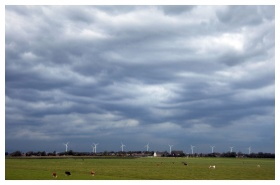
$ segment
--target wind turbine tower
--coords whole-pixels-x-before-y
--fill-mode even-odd
[[[93,147],[93,152],[96,153],[96,151],[98,143],[97,144],[93,143],[92,147]],[[93,145],[94,145],[95,146],[93,146]]]
[[[234,147],[230,147],[230,151],[232,154],[233,150]]]
[[[123,153],[123,149],[125,146],[122,142],[121,144],[122,151]]]
[[[251,154],[251,145],[248,149],[249,155]]]
[[[193,150],[195,146],[191,145],[191,150],[193,155]]]
[[[62,143],[65,145],[66,149],[65,151],[67,152],[68,150],[68,146],[69,142],[65,143]]]
[[[172,150],[173,145],[169,145],[170,151],[170,155]]]
[[[214,147],[216,146],[210,146],[212,149],[212,153],[214,153]]]
[[[149,142],[148,144],[143,147],[146,147],[147,149],[147,153],[149,150]]]

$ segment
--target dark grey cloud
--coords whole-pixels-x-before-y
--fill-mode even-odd
[[[162,8],[165,14],[170,15],[175,15],[187,12],[193,9],[194,7],[195,9],[195,6],[189,5],[171,5],[169,6],[160,6],[160,8]]]
[[[274,113],[275,101],[274,92],[275,84],[274,61],[275,35],[274,6],[6,6],[5,49],[6,58],[5,65],[6,150],[13,150],[15,145],[22,146],[21,150],[36,150],[41,147],[49,151],[63,151],[63,145],[56,143],[70,142],[73,150],[91,150],[90,146],[92,142],[100,142],[100,150],[119,150],[120,141],[127,143],[127,150],[141,150],[145,143],[150,142],[154,150],[165,150],[167,144],[171,144],[187,152],[190,144],[195,144],[201,152],[209,151],[209,144],[216,144],[223,152],[230,145],[239,145],[242,151],[247,145],[254,147],[256,151],[274,152]],[[33,149],[22,142],[34,143]]]
[[[274,14],[275,10],[274,7],[268,6],[230,6],[229,5],[228,10],[217,11],[217,15],[220,21],[226,24],[231,24],[229,25],[235,26],[248,27],[257,25],[268,20],[274,19]]]

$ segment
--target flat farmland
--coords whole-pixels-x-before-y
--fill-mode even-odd
[[[5,179],[8,180],[275,180],[275,160],[273,159],[230,158],[152,158],[109,158],[103,157],[97,158],[80,158],[76,157],[70,158],[29,158],[5,158]],[[72,176],[65,176],[64,171],[70,171]],[[52,178],[52,172],[56,172],[58,176],[57,178]],[[215,165],[216,169],[209,169],[209,165]],[[95,170],[95,176],[91,176],[90,172]],[[181,162],[185,162],[189,165],[185,165]]]

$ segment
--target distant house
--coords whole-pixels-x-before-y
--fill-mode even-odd
[[[153,156],[156,157],[161,157],[165,156],[165,152],[160,152],[156,151],[158,152],[154,152]]]
[[[183,151],[172,151],[171,154],[171,156],[178,157],[186,156],[185,155]]]
[[[147,157],[148,155],[149,154],[141,153],[132,153],[131,156],[138,157]]]

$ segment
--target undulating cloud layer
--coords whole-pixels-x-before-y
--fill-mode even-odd
[[[75,151],[90,151],[92,142],[99,143],[97,151],[110,150],[119,151],[121,142],[126,145],[125,150],[145,150],[144,145],[150,142],[150,150],[169,150],[168,144],[172,144],[174,150],[183,150],[189,153],[191,144],[196,146],[195,152],[210,152],[210,145],[216,145],[215,150],[222,152],[228,151],[230,146],[234,146],[235,151],[247,152],[250,145],[253,152],[274,152],[275,136],[275,79],[275,33],[274,6],[6,6],[5,21],[5,71],[6,151],[22,150],[26,151],[30,150],[63,151],[65,142],[69,142],[69,148]]]

